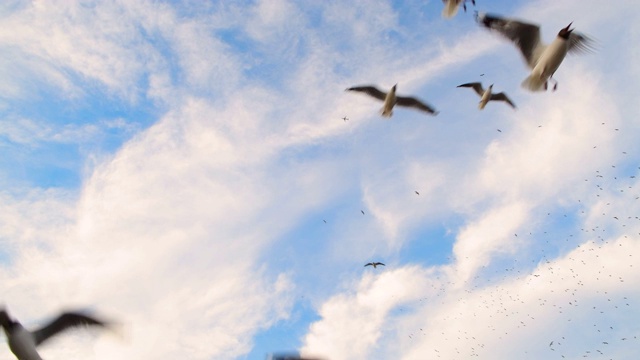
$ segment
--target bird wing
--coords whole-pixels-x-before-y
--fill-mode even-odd
[[[108,325],[104,322],[79,313],[64,313],[47,325],[40,329],[32,332],[36,345],[39,345],[58,333],[72,327],[87,326],[97,326],[104,327]]]
[[[371,263],[368,263],[364,265],[365,267],[368,266],[372,266],[375,264]]]
[[[516,107],[514,103],[510,100],[504,92],[499,92],[501,93],[496,93],[491,95],[490,100],[503,101],[507,102],[509,105],[515,109]]]
[[[412,97],[396,97],[396,105],[400,106],[409,107],[413,107],[431,114],[436,115],[439,113],[433,107],[417,99]]]
[[[376,265],[380,265],[385,266],[385,264],[380,262],[377,262]]]
[[[456,87],[470,87],[474,89],[477,94],[481,96],[484,95],[485,90],[480,82],[475,82],[471,83],[468,83],[462,84]]]
[[[569,37],[568,42],[569,40],[568,51],[570,53],[584,53],[589,52],[593,50],[593,40],[589,37],[583,34],[579,33],[572,32]]]
[[[532,24],[493,15],[483,14],[476,17],[477,21],[486,28],[493,30],[510,40],[518,47],[528,65],[532,68],[535,66],[545,46],[540,39],[540,31],[539,26]]]
[[[350,91],[352,91],[363,92],[373,97],[383,101],[385,100],[387,94],[373,86],[358,86],[354,87],[351,87],[345,90]]]

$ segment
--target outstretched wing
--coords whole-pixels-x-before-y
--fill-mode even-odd
[[[396,97],[396,105],[401,106],[408,107],[412,107],[431,114],[436,115],[439,113],[433,107],[415,98],[411,97]]]
[[[380,262],[378,262],[375,264],[379,266],[380,265],[385,266],[385,264]]]
[[[370,262],[370,263],[365,264],[364,267],[369,266],[373,266],[374,264]]]
[[[510,40],[518,47],[528,65],[533,68],[537,62],[542,50],[545,46],[540,40],[540,29],[537,25],[506,18],[494,15],[484,14],[477,14],[476,17],[477,22],[485,27],[498,33]]]
[[[510,100],[504,92],[499,92],[501,93],[492,94],[490,98],[490,100],[503,101],[507,102],[511,107],[515,109],[516,107],[514,103]]]
[[[32,332],[36,345],[39,345],[60,332],[72,327],[87,326],[96,326],[103,327],[107,326],[107,323],[82,314],[69,312],[70,313],[64,313],[43,328]]]
[[[470,87],[474,89],[477,94],[481,96],[484,94],[485,90],[480,82],[475,82],[471,83],[468,83],[462,84],[456,87]]]
[[[387,94],[373,86],[367,85],[369,86],[360,86],[352,87],[345,90],[348,91],[352,91],[363,92],[373,97],[383,101],[385,100]]]
[[[568,51],[570,53],[582,53],[589,52],[593,51],[593,40],[589,37],[583,34],[579,33],[572,32],[569,37],[568,42],[569,40]]]

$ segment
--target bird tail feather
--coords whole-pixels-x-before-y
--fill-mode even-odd
[[[535,74],[532,74],[526,78],[522,83],[521,86],[526,89],[532,91],[536,92],[537,91],[544,91],[544,87],[547,81],[546,79],[542,79],[539,75]]]

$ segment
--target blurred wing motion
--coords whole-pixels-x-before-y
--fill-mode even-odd
[[[485,14],[479,14],[475,17],[478,23],[512,41],[519,49],[525,61],[531,69],[535,67],[540,56],[547,46],[540,41],[540,29],[537,25],[493,15]]]
[[[469,87],[473,89],[479,96],[483,96],[485,90],[480,82],[475,82],[471,83],[468,83],[462,84],[456,87]]]
[[[415,98],[411,97],[396,97],[396,104],[399,106],[408,107],[412,107],[417,109],[428,113],[433,115],[437,115],[439,113],[433,107]]]
[[[501,93],[492,94],[490,98],[491,101],[504,101],[510,105],[511,107],[515,109],[517,107],[516,106],[507,96],[504,92],[499,92]]]
[[[108,324],[100,320],[78,313],[68,312],[61,315],[53,321],[44,327],[38,330],[32,332],[36,345],[39,345],[59,333],[69,328],[75,327],[88,326],[106,327]]]
[[[367,85],[369,86],[360,86],[352,87],[345,90],[350,91],[362,92],[366,94],[382,101],[384,101],[386,97],[387,94],[373,86]]]

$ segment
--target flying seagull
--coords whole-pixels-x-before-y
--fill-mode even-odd
[[[301,355],[293,353],[289,354],[283,353],[279,354],[272,354],[266,359],[271,360],[321,360],[320,358],[312,357],[314,358],[308,357],[304,357]]]
[[[572,23],[560,30],[555,40],[550,44],[544,44],[540,38],[540,29],[537,25],[483,13],[476,15],[476,20],[483,26],[500,34],[513,42],[519,49],[528,66],[532,70],[530,75],[522,83],[522,87],[532,91],[539,91],[547,89],[548,80],[554,80],[555,84],[553,90],[557,89],[557,82],[552,77],[564,59],[567,53],[575,53],[586,52],[592,49],[592,40],[585,35],[575,32],[570,28]]]
[[[489,88],[485,90],[480,82],[475,82],[469,83],[462,84],[456,87],[470,87],[474,89],[477,94],[481,97],[478,107],[481,111],[489,101],[504,101],[508,104],[515,109],[516,107],[514,103],[510,100],[504,92],[496,93],[492,93],[493,84],[489,86]]]
[[[377,266],[385,266],[385,264],[380,262],[370,262],[364,265],[365,267],[368,266],[374,266],[372,267],[377,268]]]
[[[50,338],[67,329],[73,327],[87,326],[108,327],[107,323],[83,314],[74,312],[67,312],[63,313],[54,320],[45,326],[35,331],[28,331],[17,321],[11,318],[4,309],[0,309],[0,323],[6,335],[9,347],[18,360],[42,360],[36,349],[39,345],[46,341]]]
[[[384,102],[381,112],[383,117],[390,118],[393,114],[393,109],[395,105],[415,108],[433,115],[437,115],[438,113],[433,107],[413,97],[406,97],[396,96],[396,90],[397,84],[395,84],[388,93],[382,91],[371,85],[351,87],[345,90],[348,91],[353,91],[362,92]]]
[[[454,17],[457,13],[459,9],[460,4],[462,4],[464,10],[466,13],[467,7],[466,9],[466,4],[467,0],[443,0],[444,6],[445,6],[442,13],[442,17],[445,18],[450,18]],[[471,2],[475,7],[475,0],[471,0]]]

